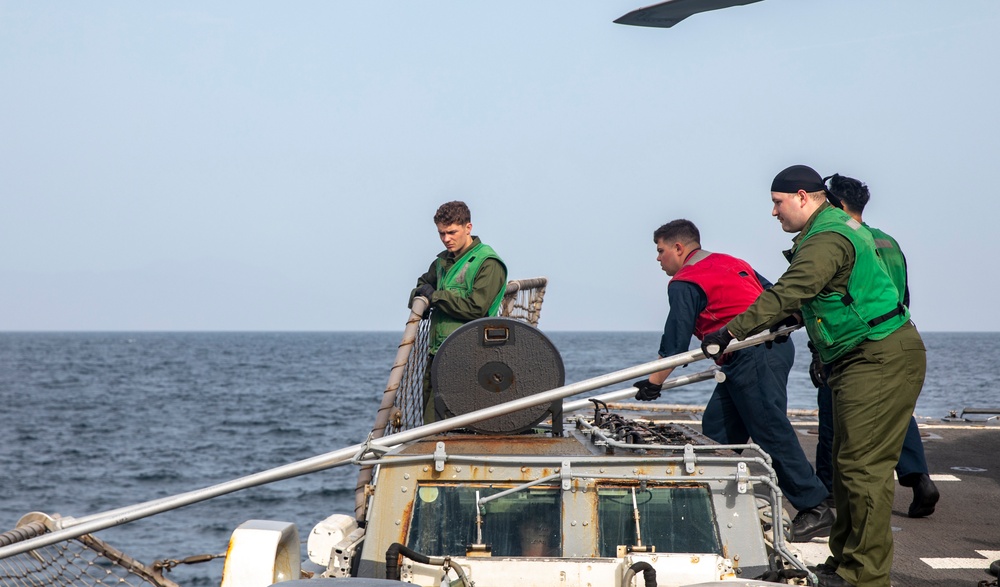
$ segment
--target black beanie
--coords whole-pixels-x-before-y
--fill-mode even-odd
[[[797,193],[800,189],[810,193],[824,191],[826,187],[822,177],[813,169],[804,165],[794,165],[783,170],[776,175],[772,183],[770,191],[782,193]]]

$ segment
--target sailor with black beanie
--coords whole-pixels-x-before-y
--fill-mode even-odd
[[[834,457],[833,494],[837,512],[829,543],[832,556],[818,569],[821,586],[889,587],[893,551],[891,521],[895,485],[893,473],[926,371],[925,347],[889,274],[877,257],[872,232],[828,201],[822,176],[807,166],[797,164],[778,173],[771,185],[772,214],[787,233],[798,233],[786,254],[790,266],[771,288],[764,291],[748,309],[703,339],[703,351],[717,343],[723,350],[733,338],[739,340],[800,316],[823,362],[830,366],[829,384],[834,395]]]

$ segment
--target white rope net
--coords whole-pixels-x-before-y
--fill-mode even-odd
[[[164,577],[161,570],[147,566],[118,551],[92,535],[87,534],[77,538],[42,547],[0,559],[0,587],[147,587],[151,585],[158,587],[179,587],[176,583]],[[0,546],[7,546],[42,535],[48,531],[46,525],[39,521],[32,521],[0,535]]]

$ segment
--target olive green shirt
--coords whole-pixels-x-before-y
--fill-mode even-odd
[[[793,240],[793,248],[785,253],[790,262],[789,267],[771,288],[764,291],[748,309],[731,320],[727,325],[729,332],[739,340],[768,329],[801,308],[805,302],[824,292],[846,294],[850,275],[855,263],[855,252],[851,243],[846,237],[831,231],[821,232],[812,236],[799,246],[802,237],[807,234],[818,213],[830,204],[824,201]]]
[[[463,298],[458,292],[437,289],[437,262],[441,258],[444,274],[454,265],[456,259],[460,258],[466,251],[480,243],[479,237],[474,236],[470,246],[454,254],[444,250],[431,264],[427,272],[418,278],[416,286],[410,296],[411,302],[417,288],[424,284],[429,284],[437,290],[432,295],[430,301],[436,308],[459,320],[470,321],[480,318],[486,317],[498,291],[504,290],[506,286],[506,270],[502,263],[494,259],[485,259],[474,279],[472,295]]]

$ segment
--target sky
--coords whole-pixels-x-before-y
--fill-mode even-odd
[[[514,0],[498,3],[458,1],[102,2],[0,0],[0,331],[188,330],[402,330],[409,291],[441,247],[432,218],[438,204],[459,198],[470,205],[475,233],[500,252],[513,278],[549,277],[540,326],[544,330],[657,331],[667,315],[666,276],[659,268],[651,232],[670,219],[687,218],[699,225],[704,249],[741,256],[772,281],[788,266],[781,253],[792,239],[771,216],[770,181],[778,171],[796,163],[863,179],[873,194],[864,219],[898,238],[908,258],[913,319],[925,331],[1000,331],[1000,314],[987,312],[1000,278],[980,262],[998,249],[996,175],[1000,153],[1000,34],[1000,3],[993,0],[772,0],[693,16],[670,29],[621,26],[611,21],[643,4],[642,0]]]

